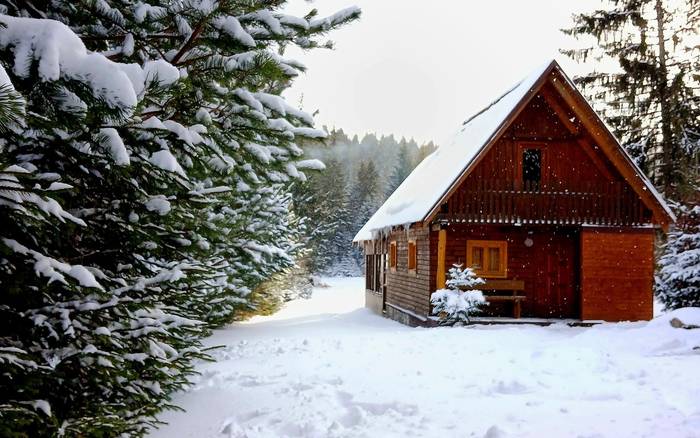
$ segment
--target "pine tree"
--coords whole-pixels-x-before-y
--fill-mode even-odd
[[[673,231],[669,234],[668,239],[662,249],[663,253],[658,262],[658,272],[656,278],[656,295],[668,310],[684,307],[700,307],[700,205],[697,201],[693,204],[681,205],[677,208],[678,221]]]
[[[422,162],[426,157],[434,152],[438,147],[431,141],[420,146],[416,158],[416,166]]]
[[[376,211],[380,207],[381,197],[379,176],[373,161],[369,160],[361,163],[360,167],[357,174],[357,179],[350,196],[349,206],[348,210],[352,216],[351,221],[352,227],[348,229],[345,239],[349,246],[354,236]],[[350,257],[355,260],[358,266],[364,266],[364,262],[361,251],[354,247],[350,249]]]
[[[338,236],[348,227],[347,196],[345,171],[343,166],[338,160],[328,160],[324,171],[311,175],[305,183],[299,184],[296,190],[295,210],[298,215],[305,218],[308,232],[308,242],[306,246],[310,252],[307,265],[311,273],[327,274],[333,265],[347,250],[348,244],[343,244],[338,241]]]
[[[279,95],[304,67],[279,55],[285,46],[330,47],[317,37],[359,16],[358,9],[348,9],[325,19],[290,17],[278,12],[283,2],[139,2],[117,1],[44,2],[39,4],[8,2],[2,7],[10,16],[0,16],[0,60],[28,109],[22,123],[11,123],[0,147],[2,197],[0,203],[0,319],[0,434],[96,436],[139,435],[155,424],[154,415],[170,405],[170,395],[186,385],[194,359],[204,357],[198,345],[208,326],[222,323],[256,306],[255,288],[269,276],[294,265],[294,256],[300,248],[288,187],[292,180],[305,178],[304,169],[319,167],[315,161],[303,160],[296,139],[325,135],[312,127],[312,117],[288,105]]]
[[[620,71],[594,71],[576,80],[592,98],[626,148],[647,173],[653,176],[668,196],[685,191],[685,186],[698,177],[697,158],[700,148],[700,132],[697,128],[700,117],[700,77],[697,73],[699,65],[697,47],[693,47],[693,39],[700,25],[700,3],[696,0],[604,0],[604,7],[592,13],[574,15],[574,26],[563,31],[576,37],[592,36],[598,45],[563,52],[578,61],[594,60],[615,63]]]
[[[3,67],[0,65],[0,132],[4,133],[7,132],[10,126],[21,124],[24,116],[24,102],[21,96],[16,91]]]
[[[407,142],[402,140],[399,147],[396,164],[389,179],[386,191],[386,197],[390,196],[408,176],[415,166]]]
[[[474,289],[485,282],[480,278],[469,268],[462,269],[460,265],[454,265],[448,272],[449,278],[446,283],[446,288],[435,291],[431,295],[431,303],[433,306],[433,314],[437,316],[439,325],[469,324],[471,315],[479,312],[483,306],[487,304],[482,292]]]

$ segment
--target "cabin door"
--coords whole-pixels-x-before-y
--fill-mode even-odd
[[[578,293],[577,267],[578,263],[578,246],[579,238],[577,229],[559,229],[553,232],[545,247],[546,255],[544,287],[545,286],[544,302],[547,313],[546,317],[553,318],[579,318],[578,306],[579,302]]]

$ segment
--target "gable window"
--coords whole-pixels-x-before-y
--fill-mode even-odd
[[[390,269],[395,270],[397,265],[397,246],[396,242],[392,242],[390,243],[389,254],[389,265]]]
[[[468,240],[467,243],[467,266],[473,269],[477,275],[486,278],[505,278],[507,275],[507,241]]]
[[[540,188],[542,176],[542,149],[538,148],[524,148],[522,151],[522,182],[525,190],[536,190]]]
[[[414,271],[416,270],[417,262],[416,241],[409,241],[408,244],[408,261],[407,265],[409,271]]]

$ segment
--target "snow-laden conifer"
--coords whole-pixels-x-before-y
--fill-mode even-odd
[[[461,265],[454,265],[448,272],[449,278],[446,282],[446,288],[437,290],[431,294],[431,303],[433,307],[432,313],[438,317],[438,321],[440,325],[468,324],[471,316],[479,312],[481,307],[486,306],[486,301],[481,291],[476,288],[486,282],[477,276],[471,268],[462,268]]]
[[[57,1],[38,4],[9,2],[0,7],[0,61],[26,108],[26,116],[11,122],[0,146],[0,281],[3,291],[0,306],[0,436],[17,431],[33,436],[60,434],[90,436],[139,435],[154,423],[153,416],[169,404],[170,395],[185,385],[194,359],[202,356],[198,343],[208,326],[219,324],[254,306],[253,291],[267,276],[293,264],[298,244],[287,186],[295,179],[304,180],[306,165],[297,139],[323,136],[309,115],[286,103],[279,95],[304,66],[280,54],[288,44],[309,48],[330,46],[316,37],[358,16],[356,8],[327,17],[291,17],[278,12],[283,2],[140,1],[109,1]]]
[[[684,205],[677,207],[678,220],[673,231],[669,233],[667,241],[663,247],[663,251],[658,263],[658,272],[656,278],[656,295],[668,310],[686,307],[700,307],[700,205],[696,204]]]

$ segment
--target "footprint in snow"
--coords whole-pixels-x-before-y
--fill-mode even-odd
[[[503,394],[523,394],[529,392],[529,388],[516,380],[512,380],[508,382],[502,380],[497,382],[492,386],[491,391],[496,393]]]
[[[501,429],[496,425],[492,425],[486,432],[483,438],[504,438],[507,436],[506,432]]]

